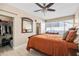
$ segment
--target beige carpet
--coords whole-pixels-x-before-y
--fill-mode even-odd
[[[16,49],[13,49],[8,46],[2,48],[1,46],[0,49],[0,56],[45,56],[45,55],[41,53],[31,49],[31,51],[30,52],[26,50],[26,46],[24,46],[26,45],[22,46]],[[79,53],[76,54],[79,56]]]
[[[1,48],[0,46],[0,56],[44,56],[44,54],[42,54],[34,50],[31,50],[30,52],[25,49],[27,47],[23,46],[16,49],[13,49],[8,46]]]

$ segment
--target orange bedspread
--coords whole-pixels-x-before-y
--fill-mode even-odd
[[[65,56],[70,54],[70,49],[76,49],[77,47],[78,46],[74,43],[67,42],[64,40],[62,40],[62,36],[54,34],[40,34],[42,35],[37,35],[30,37],[28,42],[27,49],[30,50],[28,49],[32,48],[36,49],[48,55],[59,56],[65,55]]]

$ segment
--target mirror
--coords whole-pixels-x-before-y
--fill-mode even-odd
[[[22,33],[29,33],[33,32],[33,23],[32,19],[24,17],[22,17]]]

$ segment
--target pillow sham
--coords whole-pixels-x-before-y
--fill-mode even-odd
[[[66,38],[68,34],[69,31],[66,31],[63,35],[63,40],[66,40]]]
[[[74,30],[69,30],[69,32],[66,38],[66,41],[71,42],[73,42],[76,37],[76,32],[78,31]]]

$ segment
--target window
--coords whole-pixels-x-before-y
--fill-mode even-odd
[[[65,31],[68,31],[69,29],[69,28],[73,27],[73,20],[66,20],[65,23]]]
[[[50,32],[55,33],[63,34],[64,32],[69,30],[69,28],[73,27],[73,20],[67,20],[63,21],[53,22],[47,22],[45,23],[46,27],[46,32]]]

